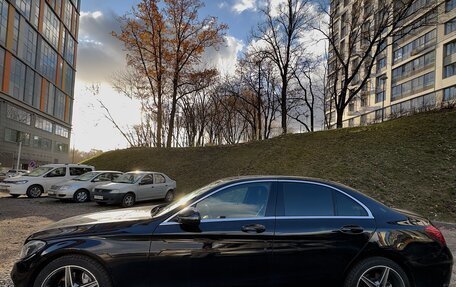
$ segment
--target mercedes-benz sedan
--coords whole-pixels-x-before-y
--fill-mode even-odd
[[[362,194],[342,185],[321,180],[291,177],[244,177],[218,181],[195,191],[169,205],[124,209],[84,215],[63,220],[29,237],[26,241],[19,260],[12,271],[12,277],[16,286],[98,286],[102,287],[121,286],[308,286],[328,287],[333,286],[356,287],[449,287],[453,260],[440,231],[428,220],[418,215],[389,208]]]

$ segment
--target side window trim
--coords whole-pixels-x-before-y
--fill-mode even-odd
[[[276,187],[277,179],[271,179],[267,180],[255,180],[235,183],[233,184],[227,185],[215,190],[195,201],[188,205],[193,206],[197,204],[201,201],[219,192],[232,187],[240,185],[253,183],[270,182],[272,183],[271,194],[270,194],[267,208],[269,209],[269,205],[271,198],[275,203],[276,199]],[[179,223],[172,221],[175,216],[180,212],[178,211],[163,221],[160,225],[175,224]],[[232,221],[237,218],[224,218],[222,219],[213,219],[210,221]],[[266,216],[264,217],[255,217],[255,219],[259,219],[268,218],[275,219],[275,216]],[[244,220],[248,218],[240,218],[236,220]],[[202,222],[206,222],[203,219]]]
[[[303,180],[280,180],[279,178],[278,183],[302,183],[316,185],[325,187],[331,189],[336,192],[338,192],[347,197],[351,199],[361,206],[367,213],[367,215],[361,216],[336,216],[338,215],[330,216],[284,216],[280,215],[275,217],[278,219],[295,219],[304,218],[313,219],[311,218],[320,219],[318,218],[325,219],[325,218],[332,219],[342,219],[346,218],[361,219],[374,219],[373,215],[369,208],[361,202],[352,196],[341,190],[333,186],[322,183]]]

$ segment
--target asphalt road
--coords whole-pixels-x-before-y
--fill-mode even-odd
[[[63,203],[54,199],[44,198],[34,199],[22,198],[14,199],[3,193],[0,193],[0,287],[13,286],[9,274],[25,239],[32,233],[54,222],[67,217],[111,209],[116,207],[101,207],[93,203],[76,204],[67,202]],[[456,254],[456,224],[438,224],[444,235],[448,245],[454,254]],[[451,287],[456,287],[456,268],[453,268],[452,284]],[[155,202],[139,204],[142,205],[149,205],[156,204]]]

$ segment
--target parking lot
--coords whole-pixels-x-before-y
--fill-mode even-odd
[[[9,286],[13,286],[9,278],[9,273],[15,260],[19,253],[23,243],[27,236],[34,232],[39,230],[49,224],[64,218],[87,213],[97,212],[114,208],[118,208],[117,206],[109,207],[102,207],[92,202],[80,204],[66,202],[62,202],[44,197],[37,199],[30,199],[23,197],[16,199],[11,198],[8,194],[0,193],[0,242],[2,242],[0,246],[0,287]],[[456,254],[456,225],[448,224],[438,224],[444,234],[448,244],[453,253]],[[453,279],[451,287],[456,287],[456,268],[453,268]],[[153,205],[157,202],[147,202],[137,206]]]

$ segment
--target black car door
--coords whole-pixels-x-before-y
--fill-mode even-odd
[[[367,208],[347,194],[324,184],[296,181],[294,182],[280,182],[278,190],[276,216],[276,229],[274,242],[273,263],[274,275],[273,282],[278,286],[294,286],[298,283],[302,286],[342,286],[343,276],[345,269],[367,243],[375,229],[375,221]]]
[[[151,272],[159,274],[158,283],[154,278],[152,282],[160,286],[263,286],[269,282],[269,268],[275,220],[273,216],[275,200],[275,183],[270,181],[263,181],[238,184],[221,189],[191,205],[201,214],[201,222],[199,226],[190,228],[176,222],[173,217],[159,225],[154,234],[151,244],[150,263]]]

